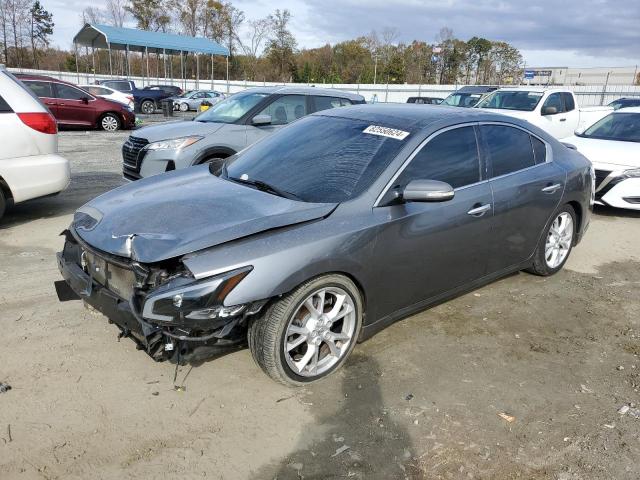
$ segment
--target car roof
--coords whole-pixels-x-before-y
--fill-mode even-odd
[[[237,93],[242,93],[250,91],[258,93],[279,94],[290,94],[313,95],[318,95],[345,98],[351,100],[363,101],[365,98],[360,95],[345,91],[335,89],[301,86],[273,86],[271,87],[257,87],[248,89]]]
[[[501,87],[498,91],[517,91],[544,92],[556,92],[554,91],[562,92],[566,92],[571,91],[565,87],[559,87],[537,86],[514,86],[512,87]]]
[[[43,75],[21,74],[17,74],[16,77],[23,81],[42,81],[55,82],[72,86],[76,86],[75,84],[49,76]]]
[[[495,86],[489,86],[474,85],[470,86],[464,86],[452,93],[485,93],[493,91],[499,88]]]
[[[402,129],[421,129],[433,124],[444,121],[451,125],[460,123],[486,121],[506,122],[521,126],[528,124],[513,117],[487,111],[483,109],[463,108],[439,105],[423,105],[403,103],[378,103],[376,104],[366,104],[343,107],[321,111],[311,114],[311,116],[321,116],[347,118],[379,123],[385,126]]]

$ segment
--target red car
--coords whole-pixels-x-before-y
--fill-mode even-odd
[[[53,115],[60,127],[101,128],[108,131],[131,128],[135,125],[135,115],[132,109],[120,103],[94,96],[88,92],[70,83],[46,76],[26,75],[18,75],[19,79],[38,97],[42,100]]]

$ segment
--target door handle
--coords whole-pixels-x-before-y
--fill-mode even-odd
[[[566,120],[566,118],[562,118],[558,120],[561,122],[565,122]]]
[[[562,184],[558,183],[558,184],[549,185],[541,189],[542,192],[551,194],[556,192],[556,191],[562,187]]]
[[[480,217],[484,215],[485,213],[491,209],[491,204],[484,204],[486,205],[481,205],[473,208],[466,213],[469,215]]]

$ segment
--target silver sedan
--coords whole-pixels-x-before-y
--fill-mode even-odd
[[[205,101],[207,101],[213,105],[227,97],[223,93],[212,90],[195,90],[187,92],[180,96],[171,98],[174,105],[174,110],[179,110],[183,112],[192,111],[198,111],[201,105]]]

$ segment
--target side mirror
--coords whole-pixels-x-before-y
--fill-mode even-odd
[[[543,107],[541,113],[544,116],[550,115],[554,115],[558,113],[558,111],[556,107],[548,106],[547,107]]]
[[[82,99],[81,97],[81,102],[84,104],[88,104],[89,100],[89,98],[87,97],[83,97]]]
[[[252,120],[252,124],[256,126],[264,125],[268,125],[272,123],[272,119],[271,115],[261,114],[263,115],[256,115]]]
[[[453,187],[447,183],[434,180],[413,180],[405,187],[402,193],[402,201],[425,202],[440,202],[450,200],[453,198],[455,193]]]
[[[574,134],[578,136],[582,134],[586,129],[588,127],[582,126],[578,128],[574,131]]]

